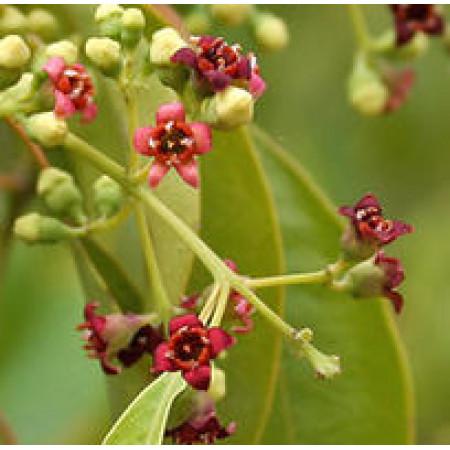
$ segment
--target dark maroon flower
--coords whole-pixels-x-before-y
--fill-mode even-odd
[[[444,22],[442,16],[436,12],[435,5],[423,5],[414,4],[410,5],[390,5],[392,11],[394,16],[396,31],[396,43],[398,47],[409,42],[418,31],[431,35],[435,35],[442,34],[444,29]]]
[[[345,206],[339,208],[339,213],[350,218],[352,226],[350,232],[351,236],[344,234],[344,239],[347,240],[349,245],[354,243],[349,241],[357,240],[357,243],[367,247],[369,251],[369,255],[360,255],[363,256],[370,256],[376,249],[393,241],[398,237],[402,235],[413,231],[412,227],[400,221],[385,219],[382,214],[382,209],[376,197],[371,194],[367,194],[353,207]]]
[[[206,328],[195,314],[191,314],[183,316],[175,317],[169,322],[169,330],[170,336],[168,340],[160,344],[155,351],[153,371],[157,372],[176,371],[180,370],[186,382],[196,389],[203,390],[207,390],[209,386],[211,378],[211,373],[210,360],[214,359],[223,351],[235,343],[235,339],[226,332],[220,328]]]
[[[383,77],[389,90],[390,94],[385,107],[385,112],[393,112],[400,108],[406,100],[413,86],[415,79],[415,73],[413,69],[409,68],[398,70],[390,68],[386,68],[383,72]]]
[[[403,306],[403,299],[402,295],[394,290],[397,287],[403,282],[405,277],[403,268],[399,259],[386,256],[383,251],[379,251],[376,255],[374,262],[376,266],[383,270],[384,276],[384,282],[382,288],[382,292],[384,296],[391,300],[396,313],[400,313]]]
[[[156,187],[167,172],[173,166],[184,181],[194,187],[198,187],[199,181],[198,166],[194,156],[209,152],[212,146],[211,129],[207,124],[198,122],[185,123],[185,110],[183,104],[179,102],[162,104],[157,111],[156,119],[157,127],[147,127],[137,128],[134,135],[134,144],[136,151],[146,156],[154,157],[154,161],[150,169],[148,181],[151,187]]]
[[[126,367],[131,366],[146,352],[151,354],[162,340],[161,333],[157,330],[146,323],[149,320],[144,316],[129,314],[121,314],[97,315],[95,310],[99,307],[99,303],[88,303],[84,309],[85,322],[77,327],[78,330],[87,330],[83,338],[87,343],[84,347],[88,352],[89,357],[99,359],[103,370],[107,374],[117,374],[121,371],[120,367],[114,365],[112,361],[116,358]]]
[[[181,48],[172,56],[171,61],[175,63],[179,63],[188,67],[194,70],[196,78],[200,85],[205,84],[207,91],[214,92],[219,92],[225,90],[230,84],[235,84],[241,87],[247,88],[254,98],[260,97],[265,89],[265,83],[259,74],[259,69],[256,58],[253,54],[242,55],[240,45],[228,45],[223,38],[211,36],[203,36],[196,38],[191,38],[196,50],[189,47]]]
[[[183,444],[212,444],[218,439],[222,439],[228,437],[234,433],[236,429],[236,425],[234,422],[229,424],[226,428],[221,425],[218,419],[212,402],[209,402],[208,406],[201,411],[195,413],[187,420],[178,426],[165,432],[165,437],[171,437],[174,443],[178,445]]]
[[[75,112],[80,111],[82,115],[82,122],[89,122],[95,119],[97,112],[97,106],[94,100],[94,86],[90,76],[82,64],[75,64],[68,66],[62,57],[51,57],[43,67],[52,82],[56,101],[55,108],[55,113],[58,117],[65,118],[72,116]]]

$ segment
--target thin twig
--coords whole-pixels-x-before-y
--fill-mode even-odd
[[[19,137],[25,144],[32,155],[40,167],[43,168],[50,166],[50,164],[47,158],[42,149],[39,145],[32,141],[25,129],[24,126],[12,118],[10,117],[6,117],[5,120],[8,125],[14,130]]]

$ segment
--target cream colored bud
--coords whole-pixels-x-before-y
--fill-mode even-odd
[[[246,4],[211,4],[210,8],[212,16],[217,20],[227,25],[232,26],[236,26],[241,25],[246,22],[252,9],[252,5]]]
[[[140,30],[144,29],[146,23],[144,15],[140,9],[136,8],[127,8],[123,14],[122,19],[122,24],[124,27],[129,29]]]
[[[124,9],[120,6],[116,4],[102,4],[96,9],[95,16],[95,20],[96,22],[100,22],[106,20],[116,17],[121,17],[124,11]]]
[[[257,43],[263,50],[270,51],[278,51],[284,48],[288,44],[289,38],[289,33],[285,22],[280,18],[268,13],[258,15],[254,22],[254,32]]]
[[[58,30],[58,23],[55,17],[49,12],[43,9],[33,9],[29,14],[27,19],[28,21],[28,26],[30,30],[46,39],[50,39],[54,37]]]
[[[48,147],[51,147],[63,144],[68,131],[67,123],[62,119],[57,118],[51,110],[50,112],[37,113],[28,118],[27,128],[31,135],[41,144]]]
[[[153,34],[150,49],[150,58],[152,63],[156,65],[170,65],[170,59],[180,48],[187,47],[187,43],[183,40],[176,30],[172,28],[163,28]]]
[[[0,40],[0,66],[4,68],[11,69],[17,69],[21,68],[26,65],[29,60],[31,56],[31,52],[29,48],[25,42],[20,36],[14,35],[9,35]]]
[[[212,371],[212,375],[210,385],[208,389],[207,393],[214,402],[217,402],[224,398],[226,394],[226,376],[224,371],[217,367],[213,365]]]
[[[53,243],[72,237],[76,235],[77,232],[58,220],[52,217],[43,216],[37,213],[30,213],[19,218],[15,221],[14,228],[14,232],[16,236],[30,244],[41,243]]]
[[[25,16],[18,9],[13,6],[4,6],[3,10],[0,16],[0,35],[5,35],[23,32],[27,26],[27,21]]]
[[[254,104],[254,100],[251,94],[245,90],[234,86],[230,86],[223,91],[216,93],[214,96],[203,101],[201,108],[205,120],[215,127],[220,129],[227,130],[249,123],[253,118]]]
[[[76,45],[72,42],[68,40],[62,40],[49,45],[46,48],[45,53],[48,58],[58,56],[63,58],[69,66],[73,64],[78,61],[78,49]]]
[[[114,72],[120,67],[121,61],[121,48],[118,42],[109,38],[90,38],[86,43],[85,50],[88,57],[91,61],[101,69],[107,72]]]

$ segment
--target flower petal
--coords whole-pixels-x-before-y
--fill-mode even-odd
[[[220,92],[226,89],[232,82],[232,78],[228,75],[219,71],[215,70],[211,70],[203,73],[204,75],[211,85],[212,90],[215,92]]]
[[[163,124],[169,121],[174,121],[185,122],[185,112],[184,105],[180,102],[175,102],[171,103],[162,104],[158,109],[156,116],[157,123],[158,125]]]
[[[151,167],[149,171],[148,180],[149,186],[153,188],[155,188],[171,167],[167,164],[161,163],[155,160]]]
[[[258,98],[263,94],[266,89],[266,84],[262,78],[258,74],[254,73],[251,76],[249,86],[249,90],[254,99]]]
[[[153,366],[152,370],[155,372],[175,371],[177,369],[173,365],[171,360],[167,357],[167,353],[169,349],[168,343],[162,342],[156,349],[154,353],[153,360]]]
[[[98,108],[96,103],[92,100],[91,100],[82,111],[82,121],[83,123],[87,123],[93,121],[96,117],[98,112]]]
[[[204,326],[195,314],[187,314],[189,315],[179,316],[172,318],[169,324],[169,328],[170,336],[177,332],[181,328],[186,327],[191,328],[196,327],[203,328]]]
[[[195,149],[197,154],[202,154],[207,152],[211,150],[212,144],[212,140],[211,129],[209,125],[205,123],[195,122],[189,124],[194,136],[195,145]]]
[[[339,214],[352,218],[356,215],[355,214],[353,207],[345,206],[341,207],[339,207],[338,210]]]
[[[54,111],[56,116],[60,118],[67,118],[74,114],[76,110],[75,106],[68,96],[62,93],[61,91],[55,90],[55,107]]]
[[[208,330],[208,337],[210,341],[211,349],[211,358],[214,359],[221,351],[225,350],[236,343],[236,339],[226,332],[220,328],[212,328]]]
[[[394,307],[395,312],[398,314],[400,313],[403,307],[403,296],[399,293],[395,291],[389,289],[385,289],[383,293],[385,297],[386,297],[390,300]]]
[[[180,49],[170,58],[171,62],[176,63],[180,63],[194,69],[195,67],[196,69],[197,62],[197,58],[196,54],[192,49],[188,47],[185,47]]]
[[[359,209],[374,208],[378,209],[381,214],[381,207],[379,202],[377,198],[372,194],[366,194],[362,199],[358,201],[359,202],[355,205],[355,209]]]
[[[210,366],[202,366],[183,373],[183,377],[189,385],[196,389],[206,391],[209,386],[211,378],[211,370]]]
[[[48,75],[52,81],[52,82],[56,82],[59,77],[63,71],[66,67],[66,65],[65,60],[61,57],[56,56],[49,59],[48,60],[42,68]]]
[[[137,152],[147,156],[151,156],[151,150],[149,146],[149,142],[153,134],[154,128],[150,127],[142,127],[136,129],[134,134],[133,141],[134,146]]]
[[[175,168],[182,179],[187,183],[193,187],[197,188],[199,184],[198,163],[193,159],[185,163],[177,164]]]

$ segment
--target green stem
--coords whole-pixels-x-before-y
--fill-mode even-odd
[[[156,308],[164,323],[167,323],[171,315],[172,310],[172,306],[164,286],[162,280],[153,246],[151,240],[144,211],[142,206],[137,206],[136,209],[137,220],[141,238],[145,260],[147,267],[148,277],[156,304]],[[151,309],[151,304],[147,304],[145,310],[150,311]]]
[[[207,323],[214,309],[220,289],[220,285],[216,283],[215,283],[212,288],[211,292],[208,297],[199,315],[199,319],[205,324]]]
[[[295,274],[259,278],[255,278],[246,280],[246,285],[253,289],[256,288],[260,288],[276,286],[290,285],[301,284],[324,283],[328,282],[330,277],[330,273],[325,269],[316,272]]]
[[[230,287],[228,283],[222,285],[220,294],[217,300],[216,307],[215,311],[209,326],[214,327],[218,327],[222,320],[228,302],[230,291]]]
[[[101,218],[85,226],[85,230],[89,233],[103,231],[112,229],[120,225],[129,215],[131,210],[130,205],[125,205],[118,213],[113,216],[109,218]]]
[[[255,138],[260,141],[267,150],[292,173],[301,184],[304,189],[314,200],[329,217],[331,220],[341,228],[343,227],[343,222],[336,212],[336,207],[324,192],[316,183],[311,176],[298,162],[298,161],[279,144],[267,133],[255,124],[252,124],[250,129]]]
[[[359,48],[365,52],[369,52],[371,45],[371,40],[367,30],[367,26],[362,10],[361,5],[355,4],[348,4],[347,6],[350,17],[353,25],[356,38]]]
[[[271,323],[278,328],[287,336],[291,337],[295,330],[287,324],[275,313],[269,308],[248,288],[243,280],[228,268],[214,252],[178,217],[153,194],[147,189],[132,183],[122,167],[101,153],[94,147],[73,134],[69,133],[66,138],[65,145],[69,150],[85,158],[98,169],[120,183],[131,196],[142,202],[165,221],[197,256],[213,275],[217,283],[227,283],[247,298],[260,313]]]

